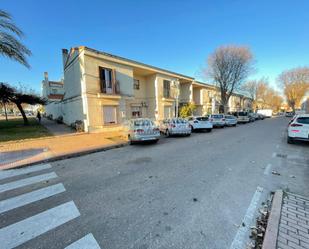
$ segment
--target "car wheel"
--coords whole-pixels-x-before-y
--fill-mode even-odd
[[[236,124],[234,124],[233,127],[236,127]]]
[[[195,131],[194,130],[193,126],[191,126],[191,132]]]
[[[213,130],[210,128],[205,130],[208,132],[211,132]]]
[[[294,143],[294,139],[288,136],[287,137],[287,143],[289,144],[293,144]]]
[[[129,134],[128,138],[130,146],[131,145],[135,144],[134,143],[131,139]]]
[[[168,129],[167,129],[165,133],[166,137],[169,137],[170,135],[170,133]]]
[[[157,139],[152,142],[155,143],[156,143],[160,140],[158,139]]]

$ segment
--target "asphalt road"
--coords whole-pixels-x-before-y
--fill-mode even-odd
[[[82,238],[80,244],[76,243],[70,248],[88,248],[92,240],[93,248],[112,249],[134,248],[138,249],[193,248],[215,248],[222,249],[240,246],[247,242],[249,229],[260,203],[266,199],[270,191],[281,188],[307,196],[309,187],[309,145],[304,143],[287,145],[285,130],[288,122],[288,118],[280,117],[238,126],[234,128],[216,129],[209,133],[195,133],[190,137],[165,138],[153,145],[135,145],[52,163],[50,167],[20,175],[4,175],[0,171],[0,240],[7,243],[0,243],[0,248],[9,248],[17,246],[21,248],[64,248]],[[49,189],[42,193],[36,193],[35,197],[26,195],[18,200],[18,196],[55,185],[57,189]],[[30,200],[26,206],[20,203]],[[81,246],[81,242],[87,243],[87,247]],[[271,174],[274,170],[281,175]],[[246,226],[240,226],[244,220]],[[8,174],[16,174],[18,170]],[[12,210],[12,205],[18,207]]]

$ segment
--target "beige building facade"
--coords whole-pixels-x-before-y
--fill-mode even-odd
[[[63,49],[64,91],[64,96],[62,100],[52,105],[55,113],[54,119],[58,115],[63,117],[64,123],[70,124],[78,120],[82,121],[84,124],[85,131],[105,131],[121,129],[127,120],[138,117],[146,117],[155,120],[161,120],[165,118],[175,117],[180,107],[185,104],[190,103],[194,103],[197,107],[194,115],[202,115],[217,112],[219,100],[218,89],[214,86],[195,81],[195,79],[191,77],[124,58],[85,47],[77,47],[70,50]]]

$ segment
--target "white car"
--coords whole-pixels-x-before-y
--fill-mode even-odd
[[[181,135],[190,136],[191,134],[191,127],[188,121],[182,118],[172,118],[170,119],[164,119],[160,124],[160,132],[166,135],[166,136],[175,135]]]
[[[128,126],[128,139],[130,143],[131,144],[135,144],[133,143],[140,142],[151,141],[156,142],[158,141],[160,137],[160,133],[159,129],[152,120],[145,118],[136,118],[138,119],[133,119],[129,121]]]
[[[188,120],[189,123],[192,131],[199,130],[206,130],[207,132],[211,132],[213,127],[213,124],[210,122],[208,117],[202,116],[196,116],[192,117],[189,117]]]
[[[213,127],[219,127],[224,128],[226,124],[224,115],[222,114],[211,114],[210,116],[209,114],[209,119],[211,123],[212,121]]]
[[[249,123],[250,121],[250,120],[248,112],[245,112],[241,111],[243,112],[239,112],[238,111],[237,116],[238,123]]]
[[[309,141],[309,114],[299,114],[294,117],[289,124],[288,129],[287,139],[287,143],[291,144],[292,143],[296,140]]]
[[[237,124],[237,118],[235,116],[231,115],[225,115],[225,125],[228,126],[234,126],[234,128]]]

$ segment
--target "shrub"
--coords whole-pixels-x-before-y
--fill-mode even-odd
[[[180,112],[180,117],[185,118],[193,115],[193,113],[196,109],[196,108],[195,104],[191,103],[188,103],[181,107]]]
[[[62,124],[63,122],[63,116],[58,116],[56,120],[57,123]]]

